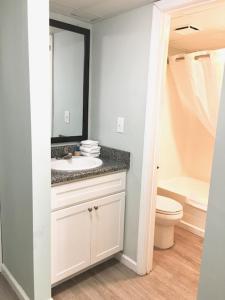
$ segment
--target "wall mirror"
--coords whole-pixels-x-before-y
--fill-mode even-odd
[[[50,59],[51,89],[52,113],[52,143],[58,143],[80,141],[88,138],[88,108],[89,86],[89,67],[90,45],[90,30],[62,22],[50,19],[49,53]]]

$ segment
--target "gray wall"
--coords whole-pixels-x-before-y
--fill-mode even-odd
[[[0,20],[0,42],[1,46],[0,65],[0,103],[2,140],[1,146],[2,148],[3,178],[1,178],[4,187],[1,202],[2,236],[3,258],[3,262],[32,299],[34,292],[33,288],[34,284],[33,271],[33,242],[32,197],[31,133],[29,86],[28,51],[27,28],[27,4],[25,0],[18,5],[16,0],[12,1],[1,1]]]
[[[131,152],[131,167],[128,174],[127,187],[126,213],[125,226],[125,254],[136,261],[140,196],[143,146],[145,114],[147,91],[147,82],[152,10],[152,5],[148,5],[118,16],[98,23],[93,26],[92,73],[92,89],[90,138],[99,140],[101,144],[108,146],[117,148]],[[120,134],[116,133],[116,127],[117,117],[125,117],[125,130],[124,134]]]
[[[198,297],[199,300],[209,300],[213,299],[220,300],[225,300],[225,225],[225,185],[224,181],[225,159],[225,137],[224,135],[225,129],[225,78],[224,76],[223,87],[217,133],[212,174],[212,180],[210,189],[208,211],[206,230],[206,235],[204,245],[203,259],[201,269],[200,285]]]
[[[48,3],[44,1],[29,3],[29,14],[28,11],[27,0],[1,0],[0,19],[0,43],[1,47],[0,56],[0,113],[1,149],[0,158],[1,172],[0,185],[2,232],[3,262],[16,280],[22,287],[30,299],[45,300],[50,299],[50,258],[49,254],[50,203],[50,123],[48,128],[47,119],[49,122],[50,108],[45,101],[50,98],[46,93],[47,87],[45,83],[48,77],[48,42],[48,19],[47,15]],[[44,26],[46,33],[46,48],[43,42]],[[40,9],[43,13],[41,27],[39,21]],[[46,52],[46,62],[42,56],[43,52]],[[39,112],[47,105],[41,116]],[[40,31],[38,36],[36,32],[39,25]],[[31,38],[28,43],[28,31]],[[37,63],[39,70],[35,69]],[[35,43],[40,44],[37,48]],[[42,122],[40,127],[40,117]]]

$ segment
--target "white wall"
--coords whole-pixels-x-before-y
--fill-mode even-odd
[[[148,65],[151,27],[152,11],[152,5],[147,5],[116,17],[94,24],[93,29],[92,70],[92,89],[90,138],[99,140],[101,144],[131,152],[131,166],[128,174],[127,187],[126,213],[125,228],[125,242],[124,251],[126,255],[135,260],[137,255],[137,243],[139,212],[141,181],[143,145],[147,91]],[[124,134],[120,134],[116,133],[116,121],[117,117],[125,117],[125,130]]]
[[[225,203],[224,199],[225,195],[224,174],[225,166],[225,99],[225,77],[224,77],[221,100],[216,142],[215,147],[215,151],[213,165],[212,178],[209,199],[208,212],[206,228],[206,233],[204,245],[203,259],[201,269],[200,285],[198,297],[199,300],[209,300],[213,299],[220,300],[224,300],[225,296],[225,260],[224,256],[225,250],[225,235],[224,231],[225,227]]]
[[[49,79],[49,3],[45,0],[36,1],[28,0],[28,20],[29,50],[30,103],[31,125],[32,157],[33,211],[33,251],[34,273],[34,300],[47,300],[51,297],[50,242],[50,235],[51,189],[51,167],[50,162],[51,155],[50,151],[51,147],[51,106],[49,92],[50,92]]]
[[[48,80],[49,61],[48,54],[48,1],[16,0],[2,0],[0,14],[0,42],[1,46],[0,61],[0,128],[2,141],[0,163],[2,168],[1,177],[1,207],[2,229],[3,263],[8,268],[12,275],[31,300],[50,299],[50,243],[50,127],[49,120],[50,112]]]
[[[176,92],[169,70],[167,70],[167,75],[166,86],[164,90],[163,103],[161,107],[160,118],[160,134],[159,157],[159,165],[160,167],[159,172],[159,176],[158,180],[166,180],[174,177],[183,176],[182,172],[184,167],[182,161],[182,157],[180,154],[181,149],[183,149],[182,144],[179,148],[179,143],[176,143],[177,132],[175,124],[179,124],[177,126],[182,135],[182,137],[185,136],[184,130],[184,126],[182,126],[182,121],[183,121],[181,113],[182,109],[177,102],[177,96]],[[181,139],[179,135],[180,141],[180,145],[185,139]],[[176,110],[176,115],[174,114],[174,110]],[[176,109],[178,105],[178,109]]]

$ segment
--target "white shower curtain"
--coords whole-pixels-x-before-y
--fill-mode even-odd
[[[211,135],[215,137],[221,89],[224,69],[225,57],[225,49],[219,50],[197,52],[189,54],[171,56],[169,59],[169,67],[171,71],[179,97],[184,106],[195,115]]]

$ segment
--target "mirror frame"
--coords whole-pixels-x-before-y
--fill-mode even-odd
[[[84,35],[84,65],[83,88],[83,114],[82,135],[80,136],[76,136],[56,137],[52,137],[51,139],[51,143],[60,143],[73,142],[77,142],[88,139],[88,117],[89,95],[89,79],[90,57],[90,30],[88,29],[77,26],[59,21],[58,20],[50,19],[49,25],[53,27],[54,27],[78,33]]]

